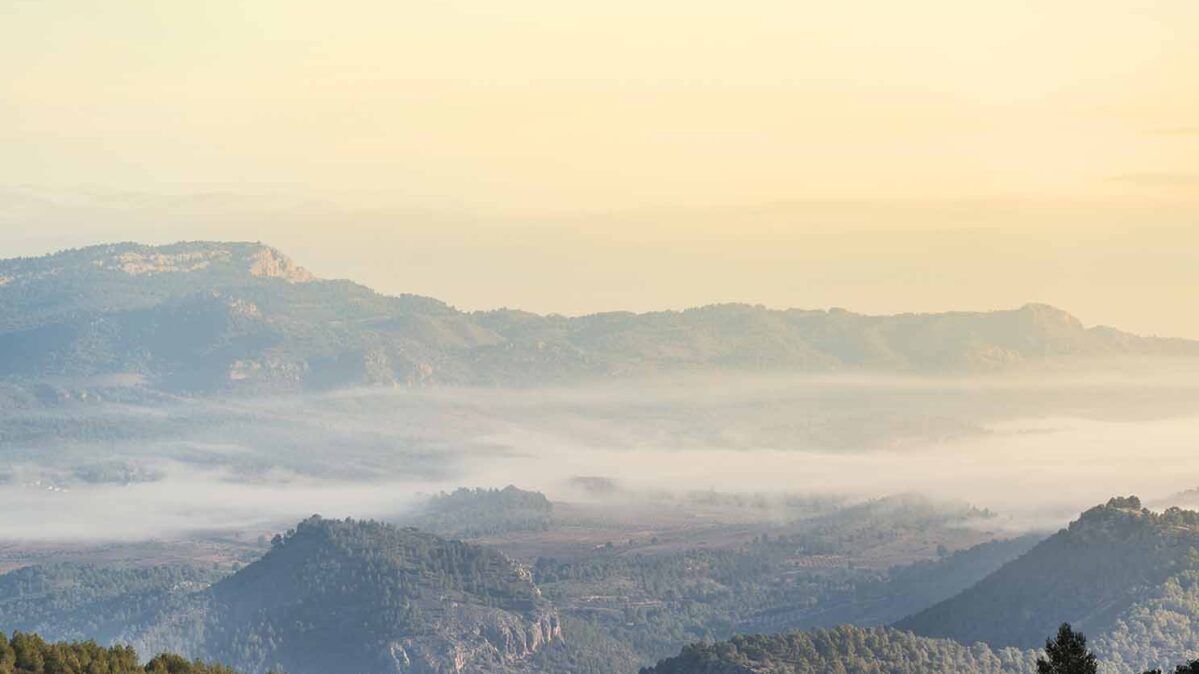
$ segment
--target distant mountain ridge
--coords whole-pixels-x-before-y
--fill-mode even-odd
[[[461,312],[438,300],[412,295],[386,296],[349,281],[319,279],[275,249],[256,243],[189,242],[160,246],[120,243],[66,251],[43,257],[0,260],[0,379],[22,382],[132,374],[163,390],[184,392],[308,390],[367,385],[530,385],[671,372],[743,371],[937,373],[995,371],[1061,359],[1130,356],[1199,356],[1199,341],[1135,336],[1107,327],[1086,328],[1073,316],[1047,305],[1032,304],[1010,311],[868,316],[841,310],[775,310],[738,303],[642,314],[615,312],[573,317],[508,310]]]

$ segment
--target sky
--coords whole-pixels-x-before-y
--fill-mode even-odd
[[[813,2],[791,0],[413,1],[211,0],[201,3],[106,0],[0,0],[0,251],[25,255],[116,239],[155,242],[207,238],[266,240],[321,275],[354,278],[382,291],[430,294],[464,308],[512,307],[572,314],[614,309],[648,310],[729,301],[887,313],[1012,307],[1032,300],[1057,304],[1084,319],[1146,333],[1199,337],[1199,314],[1190,310],[1199,284],[1199,40],[1199,4],[1192,0]]]

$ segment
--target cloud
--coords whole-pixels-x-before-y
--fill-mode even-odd
[[[5,412],[0,418],[15,436],[0,443],[0,514],[0,539],[80,540],[164,538],[198,531],[283,528],[308,515],[382,517],[397,513],[424,494],[466,486],[536,488],[555,500],[579,497],[571,478],[582,475],[610,477],[633,497],[712,490],[728,493],[826,495],[866,498],[913,492],[990,507],[1021,522],[1058,523],[1113,494],[1135,493],[1149,500],[1199,486],[1199,386],[1193,372],[1180,367],[1175,373],[1119,372],[1108,376],[933,379],[846,377],[768,378],[732,377],[549,389],[439,389],[427,391],[360,390],[324,395],[200,401],[149,408],[99,404],[85,408]]]

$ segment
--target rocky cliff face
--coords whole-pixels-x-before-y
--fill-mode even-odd
[[[294,263],[291,259],[274,249],[266,246],[261,246],[249,255],[249,273],[255,277],[278,278],[293,283],[302,283],[312,281],[316,279],[310,272]]]
[[[68,251],[45,257],[0,260],[0,278],[5,279],[3,285],[12,284],[20,285],[56,278],[91,278],[101,283],[104,276],[149,277],[168,275],[178,276],[191,274],[210,282],[221,280],[227,282],[238,277],[276,278],[296,283],[313,281],[315,277],[279,251],[263,244],[255,243],[183,242],[164,246],[149,246],[131,243],[112,244]]]
[[[435,634],[410,637],[390,642],[388,647],[391,669],[396,674],[486,674],[523,669],[527,659],[563,637],[558,614],[548,610],[539,610],[525,617],[493,609],[456,606],[447,611],[444,621]]]

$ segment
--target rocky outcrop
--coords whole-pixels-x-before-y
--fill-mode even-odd
[[[388,647],[389,663],[394,674],[490,674],[502,671],[518,671],[525,660],[562,637],[558,613],[544,609],[526,616],[495,609],[480,609],[476,607],[455,607],[450,609],[436,634],[405,638],[391,642]]]
[[[252,253],[249,259],[249,273],[256,277],[279,278],[294,283],[300,283],[312,281],[315,277],[305,269],[301,267],[275,249],[262,245],[256,252]]]
[[[121,252],[95,260],[93,264],[99,268],[136,276],[169,273],[186,273],[206,269],[215,262],[229,261],[231,257],[230,251],[219,249],[185,251],[176,253],[165,253],[152,250],[144,251],[134,250]]]

